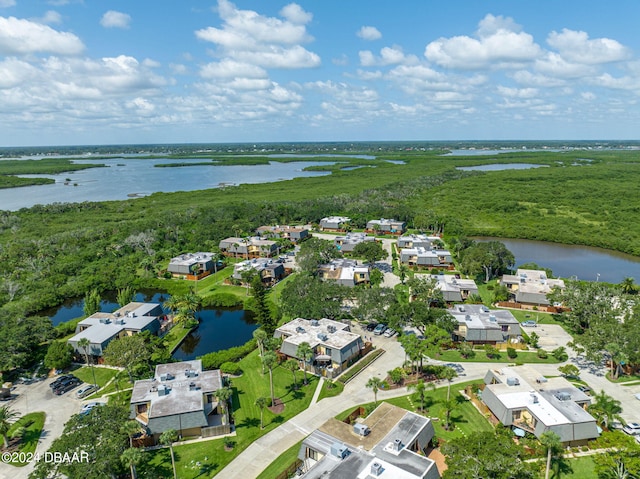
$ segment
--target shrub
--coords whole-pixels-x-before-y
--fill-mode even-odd
[[[229,293],[222,292],[213,294],[207,297],[203,301],[203,306],[224,307],[232,307],[240,305],[243,303],[243,300],[239,297],[233,294]]]
[[[546,350],[542,349],[538,349],[537,352],[537,354],[538,358],[542,359],[546,359],[548,356],[548,354]]]
[[[231,348],[206,354],[200,357],[204,369],[219,369],[223,363],[230,362],[236,362],[243,358],[253,351],[257,346],[255,339],[252,339],[243,345]]]
[[[568,355],[565,348],[561,346],[552,351],[552,354],[556,360],[561,361],[565,361],[568,359]]]
[[[507,347],[507,356],[511,359],[513,359],[517,357],[517,353],[515,349],[511,347]]]
[[[234,362],[225,362],[220,365],[220,368],[221,372],[227,374],[236,376],[241,375],[243,371],[242,370],[238,363]]]

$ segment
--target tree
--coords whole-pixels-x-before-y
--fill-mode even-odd
[[[23,367],[33,360],[34,353],[42,343],[47,341],[53,337],[54,331],[50,318],[43,316],[31,316],[27,319],[23,311],[15,311],[4,306],[0,311],[0,328],[2,340],[0,344],[0,372]]]
[[[579,371],[578,367],[572,364],[567,364],[562,366],[558,367],[558,371],[563,375],[566,377],[578,378],[579,376],[580,371]]]
[[[401,384],[406,376],[406,373],[403,367],[397,367],[393,369],[386,372],[393,383],[398,385]]]
[[[621,402],[606,394],[605,391],[601,391],[593,395],[594,402],[588,407],[588,411],[596,418],[597,423],[605,429],[609,429],[610,424],[615,420],[621,420],[620,415],[622,412]]]
[[[178,440],[178,435],[177,431],[173,429],[169,429],[164,431],[159,438],[159,442],[164,445],[168,445],[170,449],[170,453],[172,466],[173,474],[174,479],[177,479],[177,475],[175,463],[175,458],[173,448],[173,443]]]
[[[374,400],[377,406],[377,393],[382,386],[383,384],[382,380],[377,377],[374,376],[369,379],[366,384],[366,387],[372,390],[374,394]]]
[[[77,344],[79,348],[82,348],[84,353],[85,357],[87,363],[91,369],[93,380],[93,384],[97,384],[93,363],[89,359],[89,355],[88,353],[90,345],[91,344],[89,338],[84,337],[79,340]]]
[[[130,447],[130,448],[124,450],[120,457],[122,463],[130,468],[131,478],[133,479],[137,478],[136,470],[136,466],[142,461],[144,452],[139,448]]]
[[[524,453],[522,446],[515,444],[507,433],[498,430],[487,432],[474,432],[466,436],[453,439],[443,445],[441,449],[446,458],[448,468],[442,475],[442,479],[475,478],[508,479],[533,479],[535,476],[529,465],[522,460]]]
[[[260,324],[262,328],[268,336],[272,336],[277,326],[277,323],[271,312],[268,302],[267,295],[267,291],[259,275],[254,275],[251,281],[251,285],[253,296],[255,303],[254,309],[255,313],[255,320]]]
[[[298,389],[297,388],[297,384],[295,372],[300,369],[299,368],[299,362],[295,359],[291,358],[286,360],[283,364],[284,368],[291,371],[293,376],[293,383],[292,385],[294,390]]]
[[[118,304],[121,308],[134,301],[136,294],[132,287],[128,286],[117,290],[116,300]]]
[[[309,343],[307,342],[301,342],[298,346],[296,356],[303,360],[303,364],[304,384],[306,385],[308,384],[307,377],[307,365],[313,358],[314,352]]]
[[[263,422],[263,411],[264,409],[267,405],[267,398],[260,396],[261,397],[257,397],[255,401],[255,405],[260,409],[260,427],[261,431],[264,427]]]
[[[319,265],[328,263],[332,260],[341,256],[340,252],[331,242],[313,237],[303,242],[300,246],[300,250],[296,256],[296,261],[301,271],[314,276],[317,275]]]
[[[537,349],[538,347],[539,340],[540,338],[538,334],[534,332],[533,332],[529,334],[529,343],[532,348]]]
[[[232,397],[233,393],[232,389],[228,387],[223,387],[219,389],[215,393],[218,400],[224,416],[227,411],[228,400]]]
[[[471,344],[467,342],[462,342],[458,344],[458,349],[460,353],[461,357],[467,359],[475,357],[475,352]]]
[[[428,390],[435,391],[435,385],[431,382],[426,382],[422,379],[419,379],[417,382],[408,386],[408,390],[414,390],[419,398],[421,407],[421,411],[426,412],[425,407],[426,394]]]
[[[0,409],[0,434],[2,435],[4,443],[4,448],[8,448],[9,446],[8,432],[12,425],[17,419],[19,416],[18,412],[14,411],[8,406],[2,406]]]
[[[103,353],[103,358],[106,364],[125,368],[129,376],[130,381],[133,382],[133,372],[136,367],[141,364],[147,364],[150,358],[151,354],[142,334],[135,334],[130,336],[125,336],[121,338],[115,339],[109,342]]]
[[[101,298],[99,293],[97,289],[92,289],[85,294],[84,301],[83,312],[85,316],[90,316],[96,312],[100,311]]]
[[[445,401],[442,401],[442,405],[444,409],[445,413],[445,424],[444,426],[446,430],[452,430],[451,418],[451,414],[454,409],[459,405],[456,399],[450,399],[448,396]]]
[[[45,366],[51,369],[64,369],[70,366],[73,358],[73,347],[65,341],[53,341],[48,348],[44,360]]]
[[[197,323],[195,315],[201,306],[202,300],[197,294],[191,292],[183,295],[173,295],[163,303],[163,307],[169,310],[173,316],[173,322],[176,324],[182,323],[189,327],[194,327]]]
[[[633,278],[629,277],[625,277],[619,286],[621,290],[624,294],[630,295],[634,295],[638,293],[638,288],[635,284]]]
[[[505,273],[512,269],[515,263],[514,255],[508,250],[504,244],[498,241],[490,241],[486,242],[474,242],[460,253],[460,265],[463,272],[467,274],[476,275],[484,273],[484,281],[488,282],[492,279]]]
[[[133,447],[133,437],[141,431],[141,424],[136,420],[130,420],[125,422],[122,426],[122,431],[128,436],[129,440],[129,447]]]
[[[443,368],[438,374],[439,378],[447,380],[447,401],[451,400],[450,399],[450,389],[453,379],[457,377],[458,375],[455,369],[447,366]]]
[[[254,330],[252,334],[254,338],[259,349],[260,356],[262,357],[264,353],[265,343],[268,337],[267,333],[263,329],[259,328]],[[264,364],[263,367],[262,374],[264,374]]]
[[[298,317],[309,318],[325,318],[334,319],[343,314],[341,307],[343,300],[352,294],[352,290],[345,286],[340,285],[332,281],[323,281],[316,277],[306,274],[298,274],[281,289],[280,303],[282,314],[294,318]]]
[[[362,257],[368,262],[370,266],[374,265],[376,261],[379,261],[388,257],[388,253],[383,247],[381,243],[377,241],[364,241],[359,243],[354,247],[353,251],[353,255],[357,257]]]
[[[545,479],[549,479],[549,472],[550,474],[552,455],[557,454],[561,449],[561,439],[559,435],[552,431],[545,431],[540,437],[540,441],[543,446],[547,449],[547,459],[545,471]]]
[[[408,268],[405,264],[401,264],[398,269],[398,273],[400,280],[401,284],[404,285],[405,283],[406,278],[409,272]]]
[[[270,392],[271,404],[274,405],[275,401],[275,397],[273,379],[273,369],[277,366],[278,362],[277,358],[275,353],[271,351],[268,351],[263,354],[262,361],[264,365],[269,371],[270,385]]]

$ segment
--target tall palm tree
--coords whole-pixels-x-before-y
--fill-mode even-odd
[[[441,403],[445,410],[445,429],[449,431],[451,424],[451,414],[458,404],[455,399],[447,399]]]
[[[12,425],[19,417],[19,413],[13,410],[8,406],[2,406],[0,409],[0,434],[2,435],[4,442],[4,448],[8,448],[9,445],[8,432]]]
[[[449,367],[444,367],[446,368],[443,368],[439,375],[442,379],[446,379],[448,383],[447,386],[448,386],[447,393],[447,401],[451,400],[450,399],[450,392],[451,384],[454,378],[457,377],[457,373],[453,368]]]
[[[622,411],[621,402],[608,395],[603,390],[593,395],[594,402],[588,407],[588,411],[596,418],[598,424],[599,424],[606,429],[609,429],[609,425],[615,420],[620,420],[620,414]]]
[[[86,361],[90,368],[92,373],[93,378],[93,382],[96,386],[98,384],[97,383],[94,369],[92,364],[89,359],[89,355],[88,352],[90,344],[91,344],[89,339],[85,337],[82,337],[78,342],[78,347],[83,349]]]
[[[425,409],[425,405],[426,393],[428,390],[435,391],[435,385],[431,382],[426,382],[422,379],[419,379],[417,382],[408,386],[408,389],[413,390],[414,389],[420,400],[421,405],[421,409],[424,413]]]
[[[549,479],[549,474],[550,472],[552,455],[560,450],[561,446],[561,440],[560,436],[552,431],[546,431],[540,436],[540,440],[541,444],[547,448],[547,459],[545,471],[545,479]]]
[[[372,390],[374,394],[374,399],[376,406],[377,404],[377,393],[382,386],[383,384],[382,380],[379,378],[374,376],[369,379],[366,384],[366,387]]]
[[[277,359],[276,354],[272,351],[268,351],[263,354],[262,361],[264,365],[269,371],[270,383],[271,404],[273,405],[275,402],[275,397],[273,379],[273,370],[277,365]]]
[[[260,356],[261,358],[264,354],[265,343],[268,337],[267,333],[261,328],[257,328],[259,329],[254,330],[252,334],[254,339],[256,340],[257,345],[259,349]],[[262,374],[264,374],[264,364],[262,364]]]
[[[130,447],[130,448],[124,450],[120,457],[121,462],[125,465],[127,465],[130,469],[132,479],[136,479],[137,477],[136,470],[135,466],[141,462],[143,457],[143,453],[142,449]]]
[[[285,361],[283,365],[286,369],[291,371],[293,376],[293,389],[296,390],[297,388],[297,384],[295,372],[300,369],[299,368],[299,364],[298,360],[291,358]]]
[[[171,460],[172,464],[173,474],[174,479],[177,479],[177,476],[175,464],[175,460],[173,448],[173,443],[177,440],[178,436],[177,430],[170,429],[165,431],[161,434],[159,438],[159,442],[164,445],[168,445],[170,449]]]
[[[307,342],[303,342],[298,345],[296,356],[303,360],[303,364],[304,384],[308,384],[307,377],[307,365],[313,357],[314,352],[309,343]]]
[[[255,403],[256,406],[260,408],[260,428],[262,429],[264,428],[263,423],[263,411],[267,404],[267,398],[261,396],[261,397],[256,398]]]

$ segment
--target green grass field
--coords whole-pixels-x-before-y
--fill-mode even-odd
[[[35,452],[44,424],[46,416],[44,412],[33,412],[21,417],[19,420],[12,424],[8,431],[8,436],[11,437],[18,428],[25,427],[25,431],[18,452],[30,454]],[[30,462],[11,462],[12,465],[20,467],[27,465]]]

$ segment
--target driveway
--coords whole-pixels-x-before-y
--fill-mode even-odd
[[[46,413],[44,428],[36,451],[41,454],[48,450],[53,440],[62,435],[64,425],[72,415],[80,411],[82,401],[75,397],[76,388],[60,396],[54,395],[49,386],[53,378],[27,385],[19,384],[13,392],[19,396],[7,403],[2,403],[22,415],[33,412],[42,411]],[[24,467],[15,467],[0,463],[0,479],[26,479],[35,466],[34,462]]]
[[[555,324],[538,324],[537,327],[531,328],[530,326],[522,329],[530,335],[534,331],[540,338],[538,342],[540,348],[551,351],[559,347],[563,347],[567,348],[567,344],[574,339],[559,325]]]

